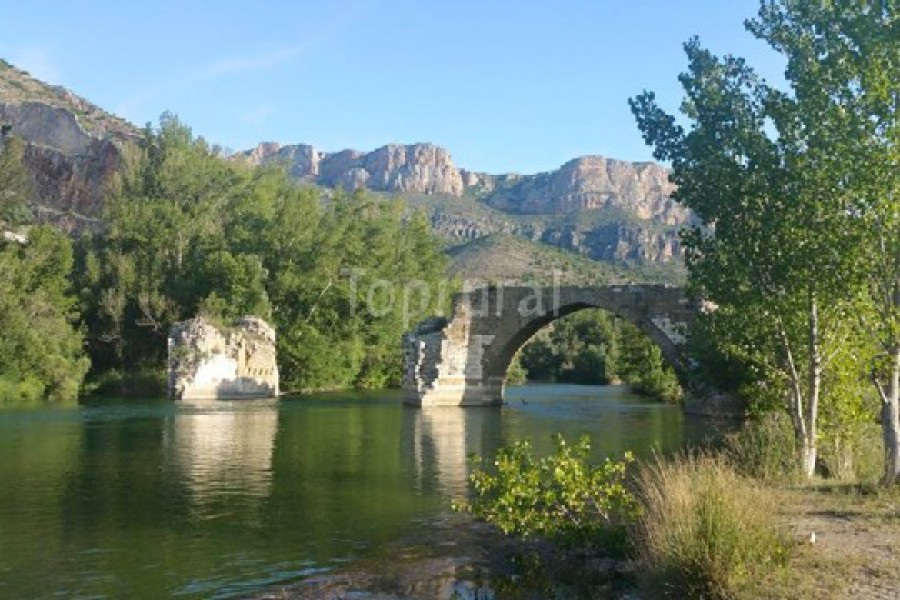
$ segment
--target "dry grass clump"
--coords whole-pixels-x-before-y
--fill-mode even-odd
[[[652,597],[722,599],[739,598],[757,577],[785,566],[792,543],[789,536],[773,521],[776,514],[773,498],[757,483],[740,475],[721,458],[698,455],[685,456],[666,462],[659,460],[644,465],[637,476],[638,496],[645,509],[638,522],[634,538],[636,554],[641,566],[644,587]]]

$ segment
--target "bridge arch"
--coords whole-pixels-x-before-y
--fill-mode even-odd
[[[566,315],[589,308],[603,309],[633,323],[656,343],[683,383],[687,377],[687,359],[684,352],[685,335],[695,314],[694,307],[681,288],[663,285],[616,285],[610,286],[519,287],[488,287],[457,295],[451,319],[429,319],[404,336],[404,377],[405,403],[420,406],[447,405],[496,405],[502,403],[506,372],[516,352],[541,328]]]

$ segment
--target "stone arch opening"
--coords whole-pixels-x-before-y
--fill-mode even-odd
[[[643,327],[618,313],[587,303],[574,303],[560,308],[557,314],[543,315],[533,320],[512,336],[499,351],[494,363],[485,364],[486,368],[504,378],[504,396],[510,382],[509,375],[517,358],[522,361],[520,365],[528,374],[528,381],[601,385],[617,382],[639,384],[642,376],[653,372],[653,363],[643,362],[654,360],[646,355],[650,344],[659,349],[662,360],[656,359],[656,369],[662,368],[666,371],[677,368],[671,359],[666,357],[659,341],[652,336],[660,332],[655,325],[651,328]],[[574,315],[586,317],[575,323],[569,322],[562,330],[553,332],[554,325],[561,324]],[[672,387],[672,372],[657,375],[668,380],[668,393],[677,393]],[[585,352],[596,352],[593,358],[583,358]],[[531,355],[522,355],[530,347]],[[684,382],[679,379],[678,383],[684,390]],[[537,340],[537,345],[528,346]],[[537,378],[534,370],[539,369]]]
[[[541,330],[567,316],[586,310],[602,310],[615,317],[633,325],[650,339],[661,350],[664,360],[675,370],[680,382],[684,386],[683,373],[678,372],[683,368],[683,358],[679,349],[675,347],[665,333],[654,323],[649,323],[642,319],[632,319],[625,315],[599,306],[582,303],[575,303],[560,308],[558,314],[549,314],[534,318],[506,340],[498,350],[497,355],[485,362],[484,367],[490,376],[502,376],[505,381],[506,374],[517,352],[523,347]]]
[[[506,373],[515,354],[536,332],[557,319],[588,308],[603,309],[633,324],[659,346],[664,359],[673,367],[683,385],[687,375],[687,362],[683,352],[686,329],[693,316],[693,308],[681,289],[664,285],[623,285],[619,286],[523,287],[489,287],[456,296],[452,318],[442,320],[428,320],[404,337],[406,403],[422,406],[439,404],[454,405],[494,405],[502,403]]]

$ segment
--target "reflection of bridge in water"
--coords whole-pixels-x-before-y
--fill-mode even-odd
[[[684,348],[687,331],[695,316],[695,307],[681,288],[665,285],[613,285],[609,286],[502,287],[498,286],[479,289],[455,296],[452,319],[431,318],[425,321],[414,331],[404,336],[404,385],[407,403],[419,406],[444,405],[496,405],[502,403],[504,382],[507,370],[516,352],[540,329],[555,320],[583,309],[596,308],[604,309],[634,324],[655,342],[683,382],[687,379],[688,362]]]
[[[407,412],[412,422],[412,446],[417,479],[421,482],[428,480],[432,474],[440,491],[449,497],[461,497],[466,494],[469,456],[473,454],[485,455],[492,448],[486,448],[488,441],[499,437],[500,414],[487,414],[465,410],[459,407],[439,407],[433,409]]]

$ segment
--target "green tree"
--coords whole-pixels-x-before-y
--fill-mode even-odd
[[[703,296],[718,304],[722,314],[719,331],[731,337],[730,345],[739,347],[759,365],[758,375],[785,393],[800,452],[802,471],[811,477],[816,463],[819,407],[828,355],[823,348],[826,338],[839,345],[835,337],[842,314],[854,252],[852,240],[844,234],[852,225],[853,217],[846,196],[835,191],[826,175],[830,166],[820,153],[811,151],[811,141],[803,124],[815,115],[817,106],[768,86],[741,58],[713,56],[694,39],[685,44],[689,69],[679,77],[686,95],[680,109],[690,124],[687,130],[657,105],[652,91],[629,100],[638,125],[658,160],[672,161],[672,180],[679,186],[674,197],[691,208],[703,223],[683,234],[691,283]],[[764,2],[758,21],[747,25],[754,32],[772,17],[767,7],[777,3]],[[788,79],[796,92],[795,79],[788,70]]]
[[[290,390],[398,385],[402,367],[398,341],[405,328],[439,309],[445,258],[426,221],[398,201],[357,193],[327,193],[291,182],[282,168],[252,168],[235,160],[226,160],[171,115],[163,115],[158,128],[147,127],[142,143],[120,183],[110,192],[107,204],[108,228],[102,235],[80,241],[76,276],[96,371],[161,369],[165,358],[167,333],[173,323],[200,314],[227,320],[250,313],[271,320],[276,327],[282,388]]]
[[[21,138],[4,133],[0,133],[0,222],[13,226],[23,225],[31,221],[32,217],[29,207],[32,194],[31,183],[23,162],[25,145]]]
[[[76,397],[88,367],[88,360],[84,355],[82,334],[73,326],[77,316],[75,299],[70,292],[68,279],[72,263],[72,250],[70,240],[48,227],[35,227],[29,231],[26,243],[0,241],[0,271],[5,274],[0,282],[0,403],[53,402],[72,400]]]
[[[786,75],[792,87],[792,97],[782,102],[796,106],[793,132],[809,163],[815,166],[820,189],[842,198],[847,216],[842,238],[852,240],[852,247],[842,246],[858,262],[839,272],[846,285],[860,279],[865,285],[866,295],[874,310],[863,324],[871,339],[877,340],[877,355],[871,366],[871,377],[880,397],[885,456],[885,482],[900,481],[900,259],[900,198],[900,99],[900,7],[896,2],[810,3],[766,1],[762,5],[758,18],[749,24],[751,30],[788,58]]]

